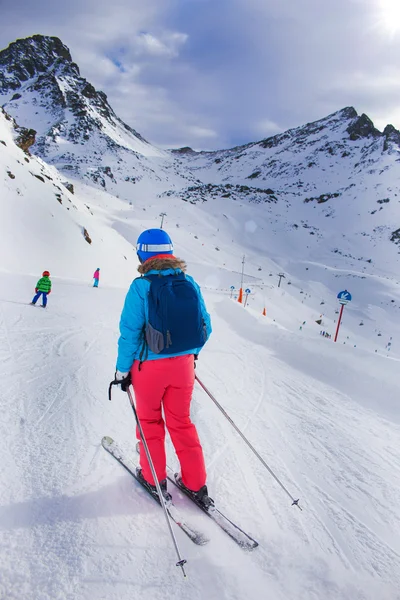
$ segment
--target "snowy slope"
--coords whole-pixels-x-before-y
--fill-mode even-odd
[[[175,501],[187,511],[188,519],[212,538],[208,547],[197,548],[177,530],[177,536],[188,565],[189,581],[182,581],[159,508],[145,497],[99,445],[103,434],[112,435],[134,454],[134,421],[125,396],[117,391],[110,405],[105,390],[114,370],[119,315],[128,284],[135,275],[136,261],[128,264],[117,255],[125,243],[131,250],[139,230],[157,223],[161,200],[129,206],[110,195],[75,181],[74,203],[82,198],[94,234],[109,234],[100,262],[103,277],[98,291],[89,287],[92,249],[83,239],[76,217],[86,213],[55,204],[61,211],[56,230],[52,226],[53,187],[40,194],[59,177],[56,171],[33,158],[26,164],[23,152],[14,146],[12,124],[3,120],[5,168],[13,169],[24,184],[24,211],[32,204],[31,227],[24,225],[15,189],[11,199],[4,237],[13,253],[3,253],[0,308],[0,398],[3,416],[1,430],[2,449],[0,507],[0,598],[97,600],[116,595],[122,600],[146,594],[153,598],[243,598],[362,599],[396,600],[399,587],[399,511],[396,499],[400,488],[398,383],[399,333],[396,317],[400,299],[399,286],[388,277],[334,269],[319,262],[296,261],[289,245],[279,260],[289,263],[292,272],[277,289],[278,264],[263,251],[265,218],[260,205],[233,205],[225,218],[219,202],[192,205],[170,197],[166,225],[176,244],[176,254],[187,258],[190,270],[202,284],[213,321],[214,333],[202,356],[197,372],[293,494],[300,496],[304,511],[297,511],[200,390],[196,390],[192,413],[205,448],[210,490],[223,509],[258,539],[260,548],[248,555],[178,496]],[[54,287],[47,312],[28,305],[35,282],[47,247],[37,232],[49,231]],[[350,288],[355,300],[346,310],[339,345],[318,336],[321,329],[334,330],[337,289]],[[246,310],[229,298],[231,285],[239,286],[242,254],[246,255],[244,281],[253,290]],[[23,163],[55,178],[45,184],[25,172]],[[20,248],[6,232],[20,222],[25,234]],[[390,335],[395,339],[390,358],[384,348]],[[322,327],[314,322],[323,310]],[[169,462],[177,464],[169,445]],[[268,317],[260,315],[265,304]],[[72,248],[66,253],[65,239]],[[377,326],[384,332],[378,339]]]
[[[398,227],[396,140],[392,130],[379,135],[367,125],[366,136],[351,140],[348,126],[358,122],[353,113],[341,111],[325,120],[319,133],[312,124],[266,144],[186,159],[183,152],[174,159],[138,154],[138,169],[152,162],[156,176],[144,174],[139,186],[122,178],[131,176],[122,153],[133,154],[127,143],[93,154],[104,135],[95,128],[85,146],[72,141],[74,168],[60,174],[61,146],[70,144],[64,134],[46,141],[51,164],[27,154],[15,145],[15,124],[0,113],[0,402],[2,418],[0,422],[0,600],[99,600],[108,598],[203,599],[400,600],[400,511],[397,499],[400,491],[400,422],[398,368],[400,357],[400,291],[397,248],[388,235]],[[166,211],[165,226],[175,242],[175,254],[187,259],[189,270],[201,284],[213,319],[213,336],[202,353],[197,373],[295,497],[300,496],[303,512],[297,510],[200,389],[196,389],[192,413],[205,449],[210,492],[222,508],[259,541],[259,549],[246,554],[180,496],[175,497],[190,521],[209,535],[210,545],[198,549],[178,530],[177,537],[188,564],[189,580],[183,582],[161,512],[99,445],[103,434],[112,435],[134,455],[134,419],[125,395],[117,391],[109,404],[106,390],[114,371],[119,316],[127,288],[136,273],[135,243],[140,230],[158,225],[160,211]],[[176,194],[185,177],[216,185],[258,184],[263,202],[255,202],[246,189],[227,197],[213,187]],[[29,305],[36,280],[45,267],[52,272],[53,290],[47,311]],[[338,315],[337,292],[345,287],[353,293],[353,302],[346,307],[338,344],[320,336],[321,329],[334,335]],[[102,169],[112,158],[118,166],[117,177],[105,176],[106,186],[87,177],[87,168]],[[22,98],[26,117],[21,124],[32,128],[33,77],[28,77]],[[246,308],[235,302],[245,254],[244,286],[251,289]],[[53,119],[45,105],[40,118],[39,138]],[[100,289],[90,288],[94,268],[101,267]],[[6,76],[20,91],[21,75],[12,70]],[[324,202],[304,199],[341,191]],[[334,154],[320,150],[326,142],[319,135],[329,137]],[[319,163],[303,168],[310,152]],[[59,76],[62,85],[84,85]],[[169,441],[168,462],[177,466]],[[294,140],[302,138],[298,153],[292,153]],[[257,165],[264,172],[246,181]],[[365,157],[360,174],[355,171],[358,158]],[[339,158],[339,144],[352,155]],[[354,182],[354,194],[352,198],[343,191]],[[83,227],[89,232],[93,244],[85,242]],[[108,138],[118,134],[115,120]],[[74,184],[74,195],[65,188],[65,183]],[[128,143],[146,144],[139,136]],[[295,180],[307,188],[296,192]],[[286,273],[278,289],[278,272]],[[390,201],[377,205],[391,191]],[[88,101],[85,115],[95,109]]]
[[[396,600],[400,584],[399,512],[400,466],[397,450],[400,431],[400,414],[396,398],[398,363],[317,339],[306,338],[253,315],[220,294],[205,292],[213,317],[214,335],[201,357],[198,373],[294,495],[300,495],[304,511],[298,512],[201,391],[196,389],[192,412],[204,445],[210,490],[223,509],[256,537],[261,546],[248,555],[178,496],[175,501],[186,511],[187,518],[211,537],[209,546],[197,548],[180,531],[176,532],[183,555],[188,561],[188,582],[182,579],[160,509],[139,491],[132,480],[99,446],[104,433],[114,436],[134,454],[134,418],[125,395],[116,391],[111,405],[105,395],[115,356],[118,317],[125,291],[104,287],[95,291],[85,286],[58,281],[47,312],[20,303],[35,281],[32,277],[1,274],[2,289],[8,290],[0,303],[2,440],[2,489],[0,497],[0,597],[10,599],[104,599],[113,595],[121,600],[136,597],[187,599],[300,598]],[[169,445],[169,462],[177,464]]]
[[[137,263],[136,255],[131,244],[122,239],[105,221],[95,217],[90,207],[79,195],[70,193],[64,185],[66,180],[55,169],[36,157],[28,155],[14,144],[15,124],[0,111],[0,180],[1,200],[0,204],[1,238],[0,243],[2,259],[0,263],[0,269],[11,272],[21,272],[39,276],[45,268],[55,275],[90,281],[94,269],[100,264],[108,281],[125,282]],[[84,228],[89,233],[91,245],[84,238]],[[114,197],[114,204],[118,202]]]

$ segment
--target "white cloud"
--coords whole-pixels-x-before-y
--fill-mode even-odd
[[[267,118],[258,121],[253,127],[254,133],[259,136],[271,136],[276,134],[282,132],[283,128],[273,121]]]
[[[138,54],[147,54],[152,56],[173,58],[179,56],[179,48],[187,41],[188,37],[186,34],[175,32],[164,32],[160,39],[149,33],[140,33],[136,38],[136,46]]]
[[[188,131],[192,136],[203,139],[208,138],[216,138],[217,136],[217,132],[211,129],[194,125],[188,127]]]

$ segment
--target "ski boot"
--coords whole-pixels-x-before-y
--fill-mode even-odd
[[[156,486],[149,483],[143,476],[141,467],[136,467],[136,476],[140,481],[143,486],[147,488],[154,497],[159,501],[159,497],[158,495]],[[168,506],[172,501],[172,497],[167,490],[167,480],[165,479],[159,483],[163,497]]]
[[[208,494],[208,490],[206,485],[203,486],[196,492],[186,487],[182,480],[181,474],[175,473],[175,480],[177,484],[187,495],[193,499],[195,503],[202,506],[205,510],[209,510],[210,507],[214,506],[214,502],[212,498],[210,498]]]

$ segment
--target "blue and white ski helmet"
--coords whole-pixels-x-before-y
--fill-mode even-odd
[[[143,262],[152,257],[162,254],[173,254],[173,245],[171,239],[164,229],[148,229],[141,233],[138,239],[136,248],[139,259]]]

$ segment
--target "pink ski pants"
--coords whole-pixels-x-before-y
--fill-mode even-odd
[[[142,363],[139,371],[139,361],[135,361],[131,370],[132,376],[132,383],[135,395],[137,413],[144,433],[159,482],[166,478],[165,424],[169,433],[180,463],[183,483],[191,490],[197,491],[206,483],[206,474],[203,453],[196,429],[190,418],[190,405],[194,383],[194,359],[193,354],[175,357],[146,361]],[[144,478],[153,485],[154,481],[144,450],[141,443],[140,448],[140,463]],[[135,435],[140,439],[138,430]]]

